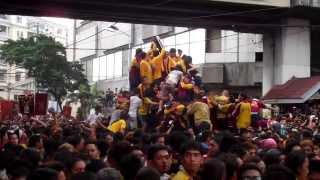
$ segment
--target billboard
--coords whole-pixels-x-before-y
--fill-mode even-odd
[[[237,3],[248,4],[261,5],[270,6],[285,7],[289,7],[290,5],[290,0],[210,0],[213,1],[217,1],[226,2]]]

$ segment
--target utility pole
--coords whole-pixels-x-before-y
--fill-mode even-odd
[[[241,33],[237,32],[237,63],[239,63],[240,57],[240,34]]]
[[[76,19],[74,19],[73,30],[73,60],[72,58],[73,62],[74,62],[76,58]]]

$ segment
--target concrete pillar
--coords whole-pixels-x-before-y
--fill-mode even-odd
[[[297,77],[310,77],[310,63],[311,45],[310,34],[309,21],[306,20],[289,18],[283,21],[283,25],[285,26],[271,35],[267,34],[264,34],[264,47],[263,88],[263,94],[267,93],[273,85],[283,84],[294,76]]]
[[[264,34],[263,37],[263,78],[262,88],[263,92],[262,94],[264,95],[271,89],[274,84],[274,43],[274,38],[272,34]]]

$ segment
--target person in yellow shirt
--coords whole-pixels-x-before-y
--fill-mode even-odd
[[[141,57],[142,59],[140,63],[140,75],[141,79],[142,77],[146,77],[151,84],[153,81],[153,73],[151,65],[149,61],[149,57],[148,57],[145,52],[141,53]]]
[[[143,52],[141,48],[138,48],[136,51],[136,53],[134,59],[132,60],[129,72],[129,78],[130,88],[131,90],[136,88],[139,85],[140,81],[140,65],[141,59],[140,54]]]
[[[144,96],[144,91],[148,88],[150,87],[150,83],[147,77],[142,77],[141,80],[141,84],[139,84],[137,88],[138,88],[139,92],[140,99],[141,98],[145,97]]]
[[[200,95],[196,95],[195,100],[193,103],[188,106],[187,114],[195,116],[194,117],[194,123],[198,133],[202,132],[206,130],[211,130],[212,125],[210,119],[210,113],[209,106],[205,103],[202,102],[202,96]]]
[[[236,117],[236,127],[239,129],[244,129],[248,128],[251,124],[251,104],[248,100],[248,97],[244,94],[239,94],[239,98],[238,96],[240,102],[236,105],[234,112],[232,114],[233,117]]]
[[[181,66],[184,73],[186,73],[187,69],[186,70],[186,66],[183,59],[181,59],[183,58],[176,55],[176,50],[175,48],[171,48],[169,52],[169,58],[173,61],[175,66],[179,65]]]
[[[127,123],[125,119],[127,113],[125,112],[127,111],[121,111],[121,113],[119,119],[115,121],[108,125],[110,126],[107,127],[107,131],[108,130],[114,133],[123,133],[121,134],[125,133],[125,131],[127,127]]]
[[[146,129],[152,122],[152,120],[150,116],[151,112],[151,107],[154,105],[158,105],[158,103],[151,100],[151,98],[153,90],[152,88],[149,88],[144,91],[144,97],[142,99],[142,104],[138,109],[138,118],[139,122],[143,125],[143,130],[147,130]]]
[[[163,49],[162,48],[160,55],[158,50],[154,50],[153,53],[154,58],[152,59],[150,63],[151,63],[153,70],[153,78],[155,83],[160,84],[160,83],[162,79],[163,64],[163,60],[166,54],[165,50]]]
[[[172,178],[172,180],[192,180],[197,177],[198,173],[200,170],[200,168],[203,163],[203,158],[202,154],[201,145],[197,142],[191,141],[187,143],[182,147],[182,167]]]

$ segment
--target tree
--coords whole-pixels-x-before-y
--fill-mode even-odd
[[[61,109],[61,103],[63,99],[69,92],[73,92],[79,88],[81,84],[87,85],[87,81],[83,72],[82,65],[78,62],[67,62],[65,47],[60,43],[54,40],[54,38],[43,35],[36,35],[25,39],[20,39],[16,41],[10,40],[6,41],[3,45],[0,46],[0,58],[12,65],[14,64],[25,68],[29,77],[33,77],[35,80],[37,88],[44,89],[56,99]]]
[[[79,100],[81,105],[80,108],[78,110],[78,117],[81,119],[85,119],[89,113],[91,108],[95,107],[97,105],[102,103],[101,101],[103,93],[103,92],[98,90],[96,85],[90,86],[82,84],[79,88],[79,91],[69,94],[68,97],[69,98],[71,102],[79,102]]]

